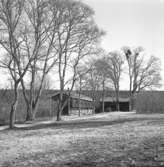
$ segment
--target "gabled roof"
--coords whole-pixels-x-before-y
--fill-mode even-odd
[[[79,94],[78,94],[74,92],[72,92],[69,94],[70,93],[65,91],[63,94],[67,96],[69,96],[74,99],[79,99]],[[93,101],[93,99],[89,97],[82,94],[80,94],[80,99],[83,100],[89,101]],[[60,92],[58,92],[54,94],[49,97],[53,98],[57,96],[59,96]]]
[[[104,102],[115,102],[116,101],[116,97],[105,97],[104,100]],[[119,97],[119,102],[129,102],[129,98],[127,98]],[[102,98],[100,100],[102,103]]]

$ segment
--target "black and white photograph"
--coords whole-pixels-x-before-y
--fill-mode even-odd
[[[164,167],[164,0],[0,0],[0,167]]]

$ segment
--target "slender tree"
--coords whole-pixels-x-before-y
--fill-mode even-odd
[[[115,52],[111,52],[109,53],[110,57],[108,57],[108,75],[113,84],[115,90],[116,104],[116,110],[118,111],[120,110],[119,101],[119,97],[120,85],[120,81],[123,70],[123,59],[120,52],[116,51]]]
[[[79,95],[78,101],[79,107],[78,106],[79,113],[79,117],[81,114],[81,92],[82,90],[85,86],[85,76],[90,70],[91,69],[87,69],[84,65],[85,64],[81,64],[81,65],[77,67],[77,78],[75,83],[75,87]]]
[[[77,67],[79,64],[84,58],[85,57],[90,54],[93,49],[94,45],[98,42],[99,37],[103,34],[98,28],[94,22],[92,17],[94,13],[90,7],[89,7],[85,4],[81,2],[72,0],[62,0],[58,1],[55,1],[55,3],[52,5],[54,10],[56,9],[56,2],[61,3],[60,4],[60,10],[57,16],[56,15],[53,17],[57,17],[58,22],[61,22],[60,26],[58,26],[57,31],[57,45],[53,46],[58,50],[58,56],[59,60],[58,65],[59,76],[60,86],[60,90],[59,109],[57,115],[58,122],[61,118],[61,114],[67,102],[68,101],[63,101],[63,95],[65,87],[69,85],[69,93],[71,92],[74,86],[75,82],[77,78]],[[68,78],[66,77],[68,73],[73,75]]]
[[[23,49],[24,45],[24,41],[21,40],[22,31],[21,30],[20,23],[22,19],[22,17],[24,13],[23,8],[24,10],[24,5],[25,1],[23,0],[1,0],[0,3],[0,35],[1,33],[0,42],[1,46],[5,49],[5,54],[4,52],[5,57],[1,62],[1,67],[7,68],[11,76],[14,83],[14,92],[13,101],[11,106],[10,117],[10,128],[14,127],[15,118],[15,114],[17,107],[19,93],[18,88],[20,83],[22,79],[25,75],[26,74],[31,62],[33,61],[33,57],[29,57],[28,61],[24,62],[25,54],[25,50]]]
[[[24,22],[28,22],[22,24],[27,25],[23,27],[26,29],[26,33],[23,33],[22,37],[25,42],[26,46],[25,47],[28,52],[27,57],[34,57],[34,61],[30,64],[29,72],[30,84],[29,89],[27,92],[27,88],[24,80],[22,78],[21,82],[23,90],[23,93],[27,108],[27,112],[26,121],[35,119],[35,117],[37,110],[39,101],[45,81],[47,75],[54,66],[57,61],[56,50],[54,50],[53,45],[55,44],[56,36],[56,26],[58,25],[53,15],[58,12],[58,10],[54,11],[51,11],[51,5],[50,1],[44,0],[26,0],[24,20]],[[37,90],[35,86],[38,74],[40,77],[40,82],[37,83]]]
[[[95,113],[96,103],[97,103],[96,99],[97,101],[96,96],[96,91],[101,90],[102,90],[102,78],[99,74],[98,76],[97,73],[95,66],[94,67],[96,60],[94,59],[90,59],[89,62],[87,62],[84,66],[84,68],[88,70],[88,71],[83,77],[83,84],[84,82],[83,86],[84,84],[83,89],[86,90],[91,91],[90,96],[91,96],[93,101],[92,102],[93,109],[92,109],[93,114]]]
[[[110,86],[109,81],[110,83],[109,78],[109,74],[107,68],[108,70],[108,65],[106,56],[104,56],[104,57],[97,59],[94,65],[96,71],[98,76],[102,79],[101,80],[102,84],[101,82],[102,87],[101,85],[102,93],[102,112],[105,112],[105,105],[104,101],[106,88],[109,88]]]

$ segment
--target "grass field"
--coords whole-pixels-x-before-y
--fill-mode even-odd
[[[121,167],[155,167],[164,166],[164,114],[141,115],[133,113],[108,113],[106,114],[99,114],[94,116],[84,117],[80,119],[67,119],[61,123],[51,122],[43,124],[37,124],[34,126],[20,127],[14,130],[0,130],[0,166],[5,167],[79,167]]]

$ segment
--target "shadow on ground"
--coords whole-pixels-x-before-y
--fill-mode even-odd
[[[147,124],[151,124],[154,125],[158,124],[164,125],[164,118],[119,118],[121,119],[111,120],[106,120],[108,119],[102,120],[103,119],[99,120],[100,119],[94,120],[81,120],[65,121],[50,123],[42,124],[30,125],[26,127],[16,127],[15,130],[33,130],[49,128],[62,129],[70,129],[77,128],[75,129],[88,128],[94,128],[104,126],[108,126],[118,124],[122,124],[130,122],[139,121],[148,121]]]

